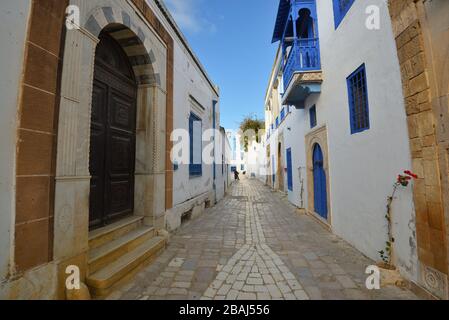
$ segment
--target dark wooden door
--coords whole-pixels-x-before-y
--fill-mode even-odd
[[[136,85],[128,59],[118,43],[106,34],[102,34],[96,52],[92,104],[91,127],[90,162],[91,183],[90,194],[90,227],[94,228],[103,226],[118,219],[132,214],[134,207],[134,182],[136,131]]]

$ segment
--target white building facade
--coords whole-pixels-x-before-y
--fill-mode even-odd
[[[398,175],[412,168],[411,155],[399,64],[388,7],[385,1],[369,1],[378,11],[381,23],[380,28],[370,29],[366,26],[367,14],[367,5],[364,1],[312,0],[281,0],[273,38],[273,42],[281,41],[269,83],[265,104],[267,134],[266,138],[269,169],[268,184],[279,191],[287,193],[291,203],[305,211],[373,260],[380,261],[379,251],[384,250],[387,238],[386,205]],[[402,188],[395,196],[393,203],[393,224],[395,239],[393,260],[403,276],[414,282],[418,282],[418,258],[415,228],[415,211],[413,203],[413,192],[411,188]]]

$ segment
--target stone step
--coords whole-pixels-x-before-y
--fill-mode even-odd
[[[87,277],[87,283],[93,296],[99,298],[106,296],[116,287],[132,278],[142,267],[153,261],[160,252],[165,248],[166,240],[164,237],[157,236],[144,242],[133,250],[127,253],[115,261]]]
[[[109,242],[113,241],[143,225],[143,217],[137,216],[132,216],[127,218],[126,218],[105,227],[91,231],[89,234],[89,249],[91,250],[99,247]]]
[[[153,227],[141,226],[112,241],[90,250],[88,262],[89,268],[89,273],[92,274],[129,252],[133,250],[144,242],[154,237],[155,235],[155,231]]]

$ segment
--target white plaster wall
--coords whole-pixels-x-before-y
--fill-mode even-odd
[[[220,130],[219,133],[219,140],[217,141],[221,146],[219,151],[217,152],[216,157],[216,200],[217,202],[223,199],[225,195],[225,190],[227,186],[227,182],[226,151],[226,133]],[[222,156],[224,156],[224,161],[222,161]]]
[[[0,6],[0,54],[0,95],[1,99],[0,118],[0,144],[1,148],[0,157],[0,283],[8,272],[8,267],[12,250],[11,242],[12,230],[14,223],[14,196],[15,184],[14,180],[15,170],[15,156],[17,121],[17,112],[19,92],[19,84],[21,79],[27,27],[30,8],[30,0],[17,0],[15,1],[1,1]]]
[[[245,155],[243,146],[240,142],[240,136],[238,131],[232,130],[227,130],[228,136],[229,142],[230,140],[231,150],[231,154],[230,158],[231,160],[230,162],[231,166],[236,166],[241,178],[242,178],[242,171],[244,171],[245,170],[241,170],[242,165],[246,168]],[[234,142],[233,144],[234,137],[236,140],[236,146],[234,149]],[[232,178],[234,178],[233,172],[232,174]],[[242,154],[243,152],[243,156],[242,158]]]
[[[174,129],[184,128],[188,133],[189,127],[189,119],[191,110],[201,118],[203,132],[213,128],[212,121],[212,102],[215,97],[211,89],[203,78],[191,59],[179,44],[175,42],[174,69]],[[174,206],[206,192],[212,191],[213,187],[213,165],[203,163],[202,173],[202,177],[189,177],[189,165],[180,165],[178,170],[174,172],[174,188],[173,192],[174,200]],[[205,109],[201,115],[191,109],[190,96],[193,96]],[[203,141],[203,148],[207,143]]]
[[[335,31],[332,4],[332,0],[317,1],[323,76],[322,93],[316,98],[310,98],[306,105],[317,105],[318,125],[326,123],[328,130],[330,181],[330,193],[333,231],[348,241],[363,253],[375,260],[379,259],[378,251],[385,248],[386,234],[385,210],[387,197],[391,194],[393,184],[398,174],[411,167],[411,163],[406,119],[398,60],[387,7],[382,0],[356,1],[337,30]],[[414,210],[412,200],[412,188],[399,191],[393,210],[395,226],[397,263],[412,278],[416,277],[417,258],[415,249],[414,226]],[[350,135],[349,109],[346,78],[363,63],[366,64],[371,129],[362,133]],[[378,5],[381,9],[381,30],[371,31],[365,27],[366,5]]]
[[[292,107],[291,112],[287,117],[283,123],[285,148],[284,152],[285,166],[286,166],[287,149],[291,147],[292,155],[293,191],[289,191],[288,186],[287,173],[285,173],[285,182],[286,190],[288,190],[288,196],[289,201],[299,208],[305,208],[307,204],[307,179],[305,145],[305,137],[304,133],[307,128],[307,119],[304,110],[298,110]],[[300,169],[301,171],[301,180],[300,177]]]
[[[273,165],[275,174],[277,170],[279,136],[282,134],[284,138],[283,151],[282,157],[284,160],[284,167],[287,167],[286,157],[288,148],[291,148],[292,152],[293,191],[288,190],[288,179],[287,172],[284,171],[284,185],[287,192],[289,201],[299,208],[305,208],[307,205],[307,188],[305,142],[305,132],[307,128],[308,119],[304,110],[298,110],[293,107],[290,107],[290,113],[288,113],[284,121],[280,124],[278,129],[273,132],[267,142],[267,143],[271,145],[271,163],[274,155],[274,164],[272,164],[269,174],[273,174]],[[301,169],[302,179],[300,179],[300,167]],[[280,178],[276,174],[276,179]]]
[[[203,132],[208,129],[212,129],[212,100],[218,100],[217,94],[207,80],[177,35],[153,0],[146,0],[147,3],[159,19],[174,40],[174,129],[184,129],[189,130],[189,118],[191,109],[190,96],[192,96],[206,109],[201,115],[203,127]],[[173,205],[175,206],[185,202],[207,192],[213,192],[213,165],[203,164],[203,173],[201,177],[190,178],[188,165],[180,165],[178,169],[174,172],[173,183]]]

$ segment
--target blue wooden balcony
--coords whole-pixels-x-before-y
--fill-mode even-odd
[[[288,88],[293,77],[294,73],[304,72],[321,71],[320,51],[319,46],[319,38],[314,38],[312,39],[295,39],[291,48],[288,58],[283,62],[284,68],[283,76],[284,80],[284,88]]]
[[[321,93],[322,74],[321,69],[318,20],[316,5],[316,0],[279,0],[279,8],[272,40],[273,43],[279,41],[282,57],[282,64],[280,69],[283,74],[284,93],[282,99],[282,105],[292,105],[300,109],[305,107],[305,103],[310,94]]]

